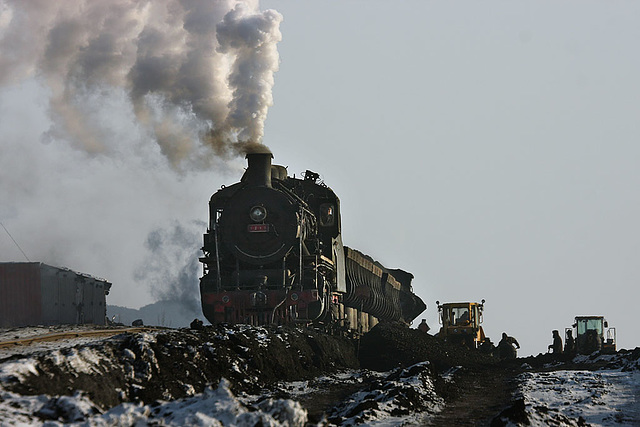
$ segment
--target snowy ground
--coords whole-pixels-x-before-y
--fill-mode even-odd
[[[70,390],[69,395],[19,393],[15,391],[15,384],[29,384],[29,378],[38,377],[52,380],[61,380],[50,373],[62,371],[76,377],[88,374],[98,382],[122,368],[126,375],[135,380],[133,387],[142,386],[153,376],[160,376],[164,367],[158,365],[159,349],[151,349],[167,331],[137,333],[133,341],[148,358],[147,367],[140,372],[134,370],[134,364],[142,357],[124,345],[128,342],[121,336],[65,339],[31,344],[27,346],[0,346],[0,425],[49,426],[74,424],[90,426],[153,425],[182,426],[186,425],[227,426],[305,426],[309,420],[307,411],[299,401],[312,400],[323,394],[333,399],[332,390],[344,390],[347,385],[354,391],[338,400],[321,425],[355,425],[390,426],[405,423],[416,425],[441,409],[443,401],[434,391],[433,374],[428,361],[404,369],[397,369],[384,373],[361,370],[345,370],[306,381],[284,381],[260,394],[233,393],[230,382],[225,378],[197,393],[185,377],[186,397],[135,403],[131,401],[132,394],[121,390],[123,403],[106,409],[92,400],[87,392]],[[222,341],[231,341],[235,335],[249,333],[259,347],[267,347],[269,338],[263,329],[240,327],[215,337]],[[0,330],[0,342],[43,335],[58,332],[45,328],[27,328],[20,330]],[[139,382],[141,373],[149,376]],[[120,349],[121,355],[114,354],[114,348]],[[287,333],[277,337],[286,341]],[[248,348],[240,347],[241,352],[247,352]],[[243,371],[241,362],[236,370]]]
[[[276,399],[247,395],[237,397],[233,395],[226,380],[222,380],[216,389],[210,388],[189,398],[167,401],[158,401],[148,405],[125,403],[103,412],[83,393],[79,392],[71,396],[26,396],[0,390],[0,425],[53,426],[74,423],[90,426],[154,425],[181,426],[189,425],[210,426],[253,426],[257,425],[272,426],[304,426],[308,421],[307,412],[298,401],[290,399]],[[391,387],[409,392],[413,396],[426,391],[425,399],[434,398],[431,410],[436,413],[443,401],[434,396],[430,382],[425,382],[417,376],[403,376],[402,372],[399,377],[391,381],[381,390],[372,389],[356,392],[330,415],[334,422],[327,420],[326,424],[341,425],[365,425],[375,426],[418,425],[430,415],[426,411],[411,413],[386,392]],[[355,371],[352,376],[342,377],[342,381],[357,381],[361,373]],[[282,383],[283,388],[298,388],[299,384]],[[381,381],[389,381],[388,377],[381,375]],[[48,417],[51,421],[44,422]]]
[[[521,409],[525,412],[510,418],[510,425],[522,425],[516,421],[524,415],[530,424],[536,426],[558,425],[565,426],[610,426],[615,425],[640,426],[640,359],[637,351],[596,357],[576,356],[570,363],[585,366],[606,364],[604,368],[593,370],[576,369],[570,370],[562,369],[562,365],[549,365],[539,372],[524,372],[517,377],[518,389],[516,399],[520,398],[520,403],[525,403]]]
[[[191,425],[196,426],[306,426],[308,421],[307,412],[299,402],[293,399],[279,399],[268,397],[268,392],[261,396],[249,395],[236,396],[230,391],[229,382],[223,379],[217,388],[210,388],[192,397],[170,401],[158,401],[148,405],[125,403],[103,412],[82,391],[70,396],[50,396],[46,395],[26,396],[0,390],[0,425],[48,426],[78,424],[89,426],[156,425],[179,426]],[[357,370],[332,376],[321,377],[313,381],[282,382],[279,387],[295,396],[311,395],[325,389],[351,383],[363,383],[363,377],[376,377],[375,381],[365,389],[355,392],[334,409],[321,424],[326,425],[365,425],[376,426],[421,425],[445,403],[434,392],[426,363],[406,369],[400,369],[387,373],[375,373]],[[6,378],[8,371],[27,373],[35,372],[35,364],[25,363],[18,367],[9,363],[4,365],[3,374]],[[413,399],[413,406],[425,404],[429,410],[411,411],[406,402]]]
[[[178,426],[253,426],[257,425],[272,426],[305,426],[308,420],[306,410],[296,400],[265,398],[261,396],[234,396],[226,380],[222,380],[216,389],[211,388],[193,397],[164,402],[159,401],[149,405],[125,403],[103,412],[81,392],[71,396],[52,397],[44,395],[26,396],[0,391],[0,425],[47,426],[65,425],[77,423],[87,426],[157,425]],[[376,426],[421,425],[429,416],[428,412],[409,413],[383,390],[376,391],[371,390],[358,392],[330,415],[335,421],[327,420],[321,424],[340,425],[365,425]],[[407,391],[416,388],[411,394],[424,391],[424,383],[415,376],[400,378],[386,387],[398,387]],[[436,399],[431,407],[434,412],[442,405],[441,399]],[[360,373],[354,373],[354,377],[348,377],[348,381],[356,380]],[[296,387],[296,384],[283,384],[284,387]],[[44,422],[47,417],[51,420]]]
[[[640,425],[640,372],[636,371],[631,372],[599,370],[600,371],[559,371],[522,374],[520,389],[525,401],[527,414],[533,425],[552,425],[554,421],[563,425],[578,425],[586,423],[595,426],[625,425],[636,426]]]
[[[103,412],[81,392],[71,396],[23,396],[8,392],[0,391],[0,425],[46,426],[66,425],[76,423],[89,426],[157,425],[178,426],[253,426],[261,424],[267,426],[287,425],[292,426],[303,426],[307,419],[307,412],[295,401],[266,399],[252,406],[245,405],[230,392],[228,384],[224,379],[216,389],[211,388],[202,393],[189,398],[165,402],[161,401],[148,405],[125,403]]]
[[[224,425],[252,426],[261,423],[266,426],[289,425],[303,425],[307,418],[306,411],[298,404],[291,400],[268,399],[253,406],[245,405],[230,392],[228,381],[222,380],[217,386],[188,398],[169,401],[158,401],[148,405],[127,402],[105,411],[100,409],[84,392],[78,391],[71,396],[23,395],[4,390],[3,384],[23,381],[28,375],[39,375],[39,365],[50,363],[61,366],[74,373],[99,373],[99,367],[111,362],[103,358],[100,342],[119,340],[119,337],[91,337],[65,339],[35,343],[30,345],[8,346],[0,349],[0,425],[47,426],[78,424],[93,426],[109,426],[161,424],[172,426],[197,425],[209,426]],[[58,334],[61,330],[82,332],[85,328],[32,327],[0,330],[0,342]],[[152,332],[145,340],[154,340]]]
[[[398,369],[383,373],[364,370],[353,370],[332,375],[319,377],[311,381],[284,382],[278,385],[279,389],[294,399],[302,400],[310,396],[313,400],[335,388],[345,388],[350,385],[367,384],[355,391],[333,407],[326,415],[326,422],[333,425],[352,426],[356,425],[383,426],[412,425],[422,425],[434,414],[440,411],[444,405],[444,400],[436,394],[428,362],[422,362],[405,369]]]
[[[203,363],[222,364],[223,344],[237,339],[235,359],[230,359],[227,373],[247,379],[260,372],[248,373],[250,356],[262,348],[268,356],[275,354],[273,344],[281,353],[294,342],[290,332],[276,334],[261,328],[238,327],[234,329],[216,331],[198,345],[192,340],[198,337],[196,332],[171,330],[105,337],[73,338],[21,346],[0,346],[0,426],[34,426],[81,425],[85,426],[156,425],[248,426],[363,425],[373,426],[430,425],[434,416],[441,414],[448,403],[437,393],[436,381],[451,383],[465,371],[455,368],[436,374],[430,362],[421,362],[408,367],[379,372],[362,369],[340,369],[305,380],[279,382],[257,393],[235,390],[229,377],[203,384],[196,382],[192,371],[178,374],[183,393],[167,392],[166,397],[135,401],[135,389],[150,386],[151,381],[168,381],[167,370],[174,369],[175,353],[194,360],[209,355]],[[506,425],[556,425],[581,426],[640,425],[640,348],[634,351],[596,357],[579,356],[569,361],[546,363],[539,358],[535,369],[524,363],[515,379],[517,392],[512,407],[504,411],[501,418]],[[106,406],[78,387],[59,393],[46,394],[53,388],[45,382],[62,381],[60,373],[67,374],[66,381],[86,377],[100,385],[120,374],[124,378],[120,392],[119,403]],[[47,328],[27,328],[19,330],[0,330],[0,342],[58,332]],[[330,403],[322,420],[310,422],[311,407]],[[37,392],[30,391],[35,379],[44,380],[44,388]],[[163,353],[173,349],[178,351],[163,358]],[[24,387],[20,393],[16,385]]]

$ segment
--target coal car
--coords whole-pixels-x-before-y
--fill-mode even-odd
[[[210,199],[210,222],[204,237],[202,264],[204,273],[200,281],[202,312],[211,323],[242,323],[254,325],[279,324],[302,322],[364,333],[380,321],[395,321],[409,325],[427,306],[412,290],[413,275],[400,269],[387,269],[367,255],[343,245],[341,234],[340,201],[334,192],[320,180],[317,173],[306,171],[301,178],[289,177],[285,167],[272,164],[273,154],[264,146],[255,146],[247,153],[248,166],[240,182],[220,189]]]

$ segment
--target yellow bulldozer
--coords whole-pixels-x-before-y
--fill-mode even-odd
[[[565,328],[565,350],[576,352],[580,354],[590,354],[596,351],[601,351],[607,353],[612,353],[616,352],[616,332],[615,328],[609,328],[606,319],[602,316],[575,316],[575,322],[571,328]],[[571,342],[575,344],[575,348],[568,348]]]
[[[481,325],[483,321],[483,312],[485,300],[483,299],[481,303],[473,302],[440,303],[436,301],[439,314],[439,323],[442,325],[437,335],[450,342],[463,345],[471,349],[480,347],[487,340]]]

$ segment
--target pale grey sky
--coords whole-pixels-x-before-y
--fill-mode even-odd
[[[261,9],[273,8],[281,14],[280,69],[276,73],[272,104],[265,122],[264,142],[273,150],[275,161],[298,175],[306,169],[317,171],[342,200],[343,242],[376,258],[390,268],[402,268],[415,274],[414,289],[430,307],[423,315],[435,331],[438,322],[435,301],[486,300],[485,331],[496,342],[503,330],[521,341],[521,355],[543,353],[551,342],[551,330],[570,326],[575,315],[601,314],[617,329],[619,346],[633,349],[640,344],[640,333],[633,325],[640,273],[639,183],[640,133],[640,42],[640,4],[633,2],[568,2],[304,1],[261,1]],[[30,257],[108,278],[115,282],[109,303],[136,307],[153,301],[148,289],[132,277],[149,263],[150,252],[143,243],[151,231],[183,224],[194,236],[203,231],[195,221],[207,221],[207,199],[223,184],[234,183],[242,173],[243,159],[214,164],[210,170],[172,172],[156,147],[118,141],[115,155],[89,157],[61,141],[41,142],[51,125],[47,113],[49,91],[31,80],[6,86],[0,93],[0,218]],[[120,141],[145,140],[131,118],[131,107],[117,93],[107,96],[91,114]],[[23,257],[6,236],[0,239],[1,259],[20,261]]]

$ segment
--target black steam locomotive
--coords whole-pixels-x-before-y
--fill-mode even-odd
[[[203,257],[199,259],[204,265],[204,274],[200,281],[202,307],[205,317],[212,323],[242,323],[256,325],[312,322],[365,333],[379,321],[398,321],[409,325],[426,307],[423,301],[412,292],[411,281],[414,275],[398,269],[387,269],[369,257],[342,244],[339,199],[331,189],[319,181],[319,175],[308,170],[301,179],[289,177],[285,168],[271,164],[272,154],[265,146],[256,146],[247,155],[248,167],[240,182],[219,190],[210,199],[210,223],[204,238]]]

